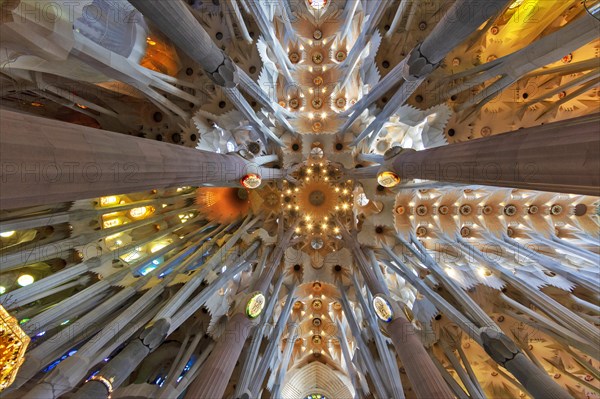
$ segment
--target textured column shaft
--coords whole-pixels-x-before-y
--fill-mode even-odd
[[[143,344],[141,340],[135,340],[130,343],[97,374],[113,382],[113,387],[118,387],[129,375],[132,369],[136,367],[149,353],[150,349]],[[107,387],[101,382],[94,380],[90,380],[79,389],[72,399],[106,399],[108,395]]]
[[[199,63],[210,78],[221,86],[234,87],[238,84],[234,65],[230,59],[220,50],[183,1],[179,0],[162,1],[154,0],[129,0],[143,15],[151,20],[162,32],[195,61]]]
[[[522,353],[518,353],[511,361],[507,362],[505,366],[527,390],[534,398],[555,399],[572,399],[572,397],[551,379],[552,378],[541,370]]]
[[[484,328],[481,334],[485,351],[489,354],[491,358],[511,372],[523,386],[534,398],[553,399],[572,399],[571,395],[559,385],[553,381],[551,377],[527,358],[507,336],[500,332],[489,328]]]
[[[247,356],[241,370],[240,377],[236,388],[235,395],[236,398],[245,392],[246,388],[249,386],[253,376],[253,371],[258,360],[258,354],[265,331],[271,319],[271,316],[275,306],[278,302],[279,292],[282,286],[284,276],[282,273],[276,282],[275,282],[272,293],[269,299],[266,307],[263,311],[260,323],[254,331],[252,340],[247,351]]]
[[[295,344],[297,336],[298,323],[290,323],[288,336],[287,341],[285,348],[283,352],[283,358],[277,375],[276,382],[275,386],[273,390],[273,396],[276,398],[280,397],[281,386],[284,380]]]
[[[128,300],[136,291],[128,287],[123,289],[78,320],[35,348],[30,351],[11,389],[17,389],[39,372],[39,370],[67,350],[79,342],[89,337],[89,334],[94,334],[99,328],[98,323],[104,318]]]
[[[112,132],[105,131],[10,111],[2,110],[0,114],[0,156],[1,162],[0,179],[3,187],[0,193],[0,208],[7,209],[61,202],[168,187],[229,182],[236,181],[245,175],[248,162],[236,155],[212,153]],[[268,178],[264,169],[263,178]]]
[[[460,0],[455,2],[440,21],[434,28],[421,45],[414,48],[408,56],[388,73],[371,91],[368,95],[364,97],[351,109],[354,113],[343,126],[342,130],[350,126],[366,108],[399,82],[402,76],[412,78],[418,77],[423,78],[433,71],[441,60],[454,48],[461,43],[485,21],[499,12],[508,0],[487,0],[484,5],[482,0]],[[398,106],[403,104],[413,92],[405,89],[400,90],[401,96],[396,103],[391,106],[387,105],[384,109],[389,110],[390,107],[396,107],[390,111],[395,112]]]
[[[185,399],[222,398],[236,363],[239,357],[250,330],[252,321],[242,313],[237,313],[228,321],[226,329],[200,371],[200,373],[188,389]]]
[[[524,129],[518,131],[416,152],[403,152],[392,159],[392,168],[403,180],[418,179],[495,186],[600,196],[600,177],[597,172],[600,168],[600,136],[598,132],[600,113],[592,115]]]
[[[453,398],[454,396],[423,346],[412,326],[402,315],[393,320],[387,327],[387,331],[405,368],[407,375],[418,399],[444,399]]]
[[[255,371],[254,375],[254,379],[250,384],[250,392],[257,396],[263,386],[263,383],[267,373],[271,367],[275,352],[279,348],[279,344],[283,331],[286,326],[287,321],[291,313],[291,309],[296,299],[294,295],[296,287],[295,286],[290,289],[287,297],[286,302],[280,314],[276,324],[269,338],[269,343],[258,366]]]

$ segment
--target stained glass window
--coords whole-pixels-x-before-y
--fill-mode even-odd
[[[308,395],[305,399],[326,399],[328,398],[324,395],[318,394],[310,394],[312,395]]]

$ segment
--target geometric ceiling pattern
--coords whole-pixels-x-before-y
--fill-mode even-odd
[[[600,394],[600,173],[599,55],[600,2],[593,0],[411,0],[280,0],[58,1],[8,0],[1,3],[0,40],[0,306],[0,388],[5,398],[460,398],[597,398]]]

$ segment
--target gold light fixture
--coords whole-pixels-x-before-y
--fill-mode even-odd
[[[20,367],[24,360],[25,352],[30,341],[30,339],[20,327],[16,319],[14,318],[0,305],[0,391],[10,386],[13,382]]]
[[[259,187],[261,185],[262,181],[261,177],[259,175],[250,173],[244,176],[241,181],[242,186],[249,189],[255,189]]]
[[[107,206],[114,205],[119,203],[119,197],[117,196],[108,196],[104,197],[101,197],[100,200],[100,205],[104,207]]]
[[[17,282],[20,286],[24,287],[29,285],[33,283],[35,281],[34,277],[28,274],[22,274],[24,275],[19,276],[17,280]]]
[[[378,175],[377,180],[380,185],[388,188],[393,187],[397,185],[401,182],[401,180],[399,176],[393,172],[389,171],[383,171]]]
[[[129,216],[134,219],[141,219],[146,217],[150,214],[154,212],[154,208],[150,206],[144,206],[140,207],[132,208],[129,212]]]

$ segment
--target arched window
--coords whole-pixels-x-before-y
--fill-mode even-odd
[[[324,395],[318,394],[310,394],[304,399],[326,399],[328,398]]]

